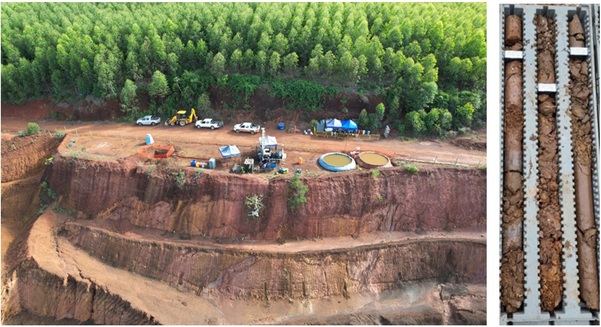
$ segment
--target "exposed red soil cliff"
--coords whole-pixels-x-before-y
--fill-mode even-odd
[[[46,159],[53,155],[63,138],[57,138],[45,133],[44,134],[21,137],[15,137],[9,140],[2,140],[2,163],[1,167],[2,171],[1,179],[2,183],[24,178],[28,177],[42,170]]]
[[[82,249],[111,266],[163,281],[174,287],[180,287],[197,292],[206,292],[213,295],[231,295],[242,298],[270,299],[295,298],[314,298],[362,292],[380,293],[385,290],[397,288],[400,282],[434,280],[441,281],[481,283],[485,282],[486,245],[484,240],[443,238],[421,239],[369,245],[358,247],[315,251],[283,252],[269,252],[241,250],[229,248],[186,245],[170,242],[137,240],[94,228],[90,228],[75,224],[67,224],[61,234]]]
[[[132,225],[220,238],[241,238],[264,239],[330,237],[381,231],[428,231],[485,226],[486,216],[485,171],[454,168],[427,168],[414,175],[401,168],[382,169],[380,177],[372,178],[369,172],[355,172],[302,178],[309,189],[306,195],[307,203],[295,211],[288,207],[288,178],[278,177],[268,180],[254,176],[243,176],[213,172],[199,175],[184,168],[187,173],[185,183],[181,189],[177,187],[173,173],[156,171],[149,173],[147,168],[126,160],[105,162],[82,159],[61,158],[56,158],[48,174],[48,185],[61,196],[59,205],[67,209],[78,210],[86,215],[116,221],[125,220]],[[263,194],[265,207],[262,217],[257,220],[248,218],[244,200],[251,194]]]
[[[9,255],[8,273],[3,284],[3,322],[30,321],[39,322],[53,316],[57,322],[115,324],[230,324],[299,322],[312,323],[326,322],[385,323],[484,323],[485,307],[478,303],[485,303],[484,280],[485,240],[476,233],[466,233],[465,239],[457,238],[415,237],[411,240],[380,243],[350,248],[341,247],[323,251],[297,251],[265,244],[261,250],[252,251],[240,246],[196,246],[179,242],[146,241],[85,227],[67,217],[48,210],[17,243]],[[215,278],[202,289],[189,282]],[[75,248],[64,236],[82,247]],[[455,283],[474,282],[467,285]]]
[[[2,219],[2,256],[3,258],[11,241],[32,222],[37,215],[40,208],[40,185],[45,167],[45,160],[54,154],[62,139],[58,139],[48,134],[19,137],[7,137],[3,134],[1,147],[2,155],[1,215]]]

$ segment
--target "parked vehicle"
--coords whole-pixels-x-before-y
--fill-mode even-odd
[[[260,125],[256,125],[252,123],[248,122],[245,122],[240,124],[236,124],[233,129],[236,133],[243,132],[254,134],[258,132],[260,129]]]
[[[195,127],[200,129],[201,128],[206,128],[215,129],[223,127],[223,122],[219,120],[215,120],[211,118],[207,118],[198,121],[195,123]]]
[[[136,121],[136,125],[140,126],[145,125],[155,126],[161,122],[161,118],[159,117],[148,115],[141,118],[140,118]]]
[[[165,125],[169,125],[173,126],[177,124],[177,125],[184,126],[190,123],[195,122],[198,120],[196,113],[194,108],[191,108],[190,113],[189,115],[186,110],[179,110],[173,117],[165,121]]]

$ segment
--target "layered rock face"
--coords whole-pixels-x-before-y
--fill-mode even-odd
[[[3,223],[21,221],[35,213],[39,208],[39,201],[38,194],[40,183],[41,175],[45,168],[45,161],[54,154],[61,141],[62,140],[46,134],[22,137],[18,137],[8,140],[3,140],[1,145],[2,153],[1,177],[2,181],[2,215]]]
[[[12,305],[8,305],[9,310],[24,310],[42,317],[52,317],[58,321],[65,320],[80,322],[111,325],[156,324],[153,318],[142,311],[132,308],[130,304],[108,290],[93,283],[76,279],[70,276],[64,279],[43,269],[33,260],[25,260],[16,268],[8,282],[15,284],[16,288],[10,291],[17,296],[12,299]],[[4,316],[11,316],[20,312],[7,312]]]
[[[29,177],[44,168],[45,160],[52,156],[61,142],[63,138],[56,138],[47,134],[42,134],[23,137],[16,137],[9,140],[3,140],[1,146],[2,161],[1,170],[2,172],[1,177],[2,183],[8,182]]]
[[[465,239],[454,235],[421,237],[356,246],[307,251],[301,245],[297,251],[278,250],[266,243],[259,251],[242,247],[218,245],[208,246],[142,239],[134,235],[127,236],[92,227],[48,211],[38,219],[29,232],[18,241],[9,254],[7,274],[3,286],[3,321],[8,322],[26,321],[38,323],[52,317],[56,322],[114,324],[236,324],[253,322],[302,321],[313,324],[322,321],[346,321],[392,323],[484,323],[484,299],[486,243],[484,239],[466,233]],[[227,313],[231,305],[253,310],[240,317],[228,317]],[[381,307],[365,307],[365,298],[374,297]],[[340,311],[327,309],[328,301],[337,302]],[[273,314],[280,311],[283,320],[274,319]],[[317,306],[310,315],[305,306]],[[472,286],[456,286],[465,283]]]
[[[176,244],[169,242],[151,242],[132,239],[98,229],[81,226],[77,224],[67,224],[61,234],[65,236],[75,245],[111,266],[163,281],[174,287],[184,288],[199,293],[203,292],[215,295],[229,295],[241,298],[271,299],[300,298],[316,298],[362,292],[377,293],[398,287],[400,282],[434,280],[445,282],[485,283],[486,245],[484,241],[460,239],[428,239],[394,243],[366,245],[361,247],[293,253],[272,253]]]
[[[187,170],[185,184],[179,189],[172,173],[155,171],[149,175],[147,168],[124,162],[104,162],[56,158],[48,175],[48,182],[51,188],[61,195],[59,205],[67,209],[78,210],[89,216],[117,221],[126,220],[131,225],[219,238],[245,238],[264,240],[343,236],[378,231],[403,231],[414,232],[444,230],[471,227],[484,227],[486,220],[486,171],[455,168],[428,168],[414,175],[400,168],[382,169],[380,177],[372,178],[368,172],[357,172],[302,179],[310,190],[306,193],[307,203],[295,210],[288,207],[289,181],[282,177],[267,180],[253,176],[240,176],[215,172],[200,175]],[[260,220],[248,219],[244,199],[251,194],[264,194],[265,209]]]

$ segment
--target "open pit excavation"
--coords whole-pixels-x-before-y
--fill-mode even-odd
[[[503,199],[501,233],[501,324],[599,324],[599,294],[599,198],[597,156],[599,143],[598,128],[598,96],[596,51],[599,41],[597,33],[599,12],[599,5],[573,6],[501,5],[501,13],[504,44],[501,51],[502,65],[504,73],[504,99],[501,113],[504,129],[502,140],[504,146],[502,175]]]
[[[401,167],[380,167],[377,176],[369,170],[301,175],[301,182],[308,187],[306,204],[295,209],[288,206],[290,175],[236,175],[220,170],[205,170],[177,164],[189,160],[181,157],[181,143],[173,141],[174,153],[167,159],[150,158],[139,142],[125,142],[109,157],[103,144],[112,139],[96,140],[88,134],[67,134],[62,141],[46,135],[52,151],[40,153],[35,205],[41,216],[33,220],[3,256],[3,322],[26,324],[53,323],[142,324],[481,324],[486,322],[486,229],[486,170],[439,166],[420,166],[417,173]],[[258,218],[250,216],[244,199],[254,194],[262,194],[265,205]],[[27,158],[27,150],[4,153],[3,159],[16,155]]]
[[[2,249],[0,323],[12,325],[65,324],[270,325],[405,325],[487,324],[487,119],[487,18],[485,2],[323,2],[75,2],[4,2],[0,9],[2,37],[1,61]],[[584,239],[593,233],[583,222]]]

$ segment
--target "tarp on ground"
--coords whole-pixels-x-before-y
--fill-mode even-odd
[[[219,151],[221,154],[223,158],[229,158],[240,155],[240,152],[238,148],[234,145],[229,145],[225,146],[219,147]]]
[[[276,137],[270,136],[267,136],[263,137],[259,137],[259,143],[263,145],[265,147],[273,146],[277,146],[278,145]]]
[[[347,130],[356,130],[358,129],[357,125],[354,121],[349,119],[350,120],[344,120],[341,122],[342,126],[342,129]]]
[[[340,120],[336,119],[330,119],[326,121],[326,128],[342,128],[342,124]]]

